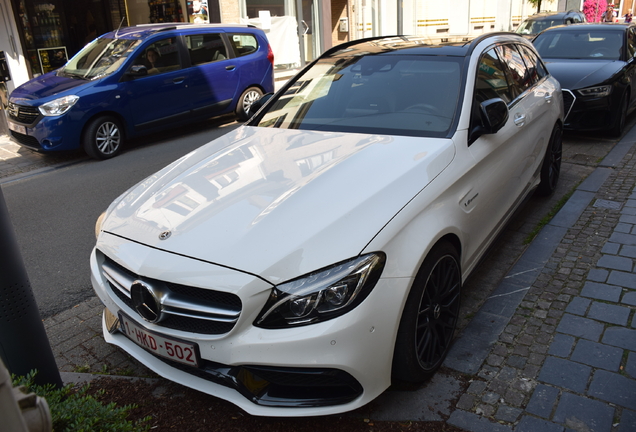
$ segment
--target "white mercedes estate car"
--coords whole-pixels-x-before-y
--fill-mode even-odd
[[[459,311],[461,286],[505,223],[530,193],[552,194],[560,172],[563,102],[560,88],[528,41],[513,33],[491,33],[466,43],[433,45],[421,38],[403,37],[360,39],[329,50],[256,108],[257,112],[241,127],[179,159],[118,197],[97,224],[98,239],[90,260],[93,287],[106,308],[103,315],[104,336],[159,375],[236,404],[251,415],[302,416],[346,412],[370,402],[396,381],[423,382],[441,365],[452,343]]]

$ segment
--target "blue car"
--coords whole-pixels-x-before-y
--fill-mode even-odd
[[[14,90],[10,96],[7,114],[12,141],[34,150],[45,152],[83,148],[89,156],[98,159],[106,159],[117,155],[128,138],[228,113],[235,113],[242,120],[246,120],[249,106],[263,95],[274,91],[273,54],[263,30],[249,26],[235,25],[197,25],[172,23],[129,27],[108,33],[92,41],[61,68],[33,79]]]

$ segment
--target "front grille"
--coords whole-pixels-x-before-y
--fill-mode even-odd
[[[137,316],[131,295],[131,287],[135,281],[140,280],[158,290],[161,294],[164,318],[155,325],[163,327],[192,333],[205,334],[225,334],[233,328],[239,317],[242,305],[240,298],[235,294],[166,282],[137,275],[105,256],[101,269],[108,282],[110,290],[131,310],[126,312],[132,316]]]
[[[19,133],[12,130],[10,132],[12,137],[19,143],[27,147],[32,148],[36,150],[41,150],[41,147],[38,141],[35,137]]]
[[[7,110],[10,119],[21,122],[21,123],[30,124],[34,123],[40,115],[40,113],[37,107],[25,106],[16,104],[10,102]]]
[[[566,120],[573,106],[576,99],[574,95],[570,90],[566,89],[562,89],[563,100],[564,104],[564,121]]]

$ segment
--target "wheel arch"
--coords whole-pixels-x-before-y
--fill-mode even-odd
[[[128,123],[124,117],[119,112],[110,110],[103,111],[99,111],[94,113],[84,121],[81,132],[80,137],[83,137],[86,130],[89,124],[97,118],[105,116],[111,116],[117,119],[123,127],[122,131],[124,135],[123,138],[126,139],[131,135],[129,128]]]

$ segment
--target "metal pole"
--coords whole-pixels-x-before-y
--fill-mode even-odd
[[[0,355],[9,372],[21,376],[28,374],[32,370],[38,370],[35,380],[35,384],[52,384],[61,388],[62,382],[31,288],[1,188],[0,189]]]

